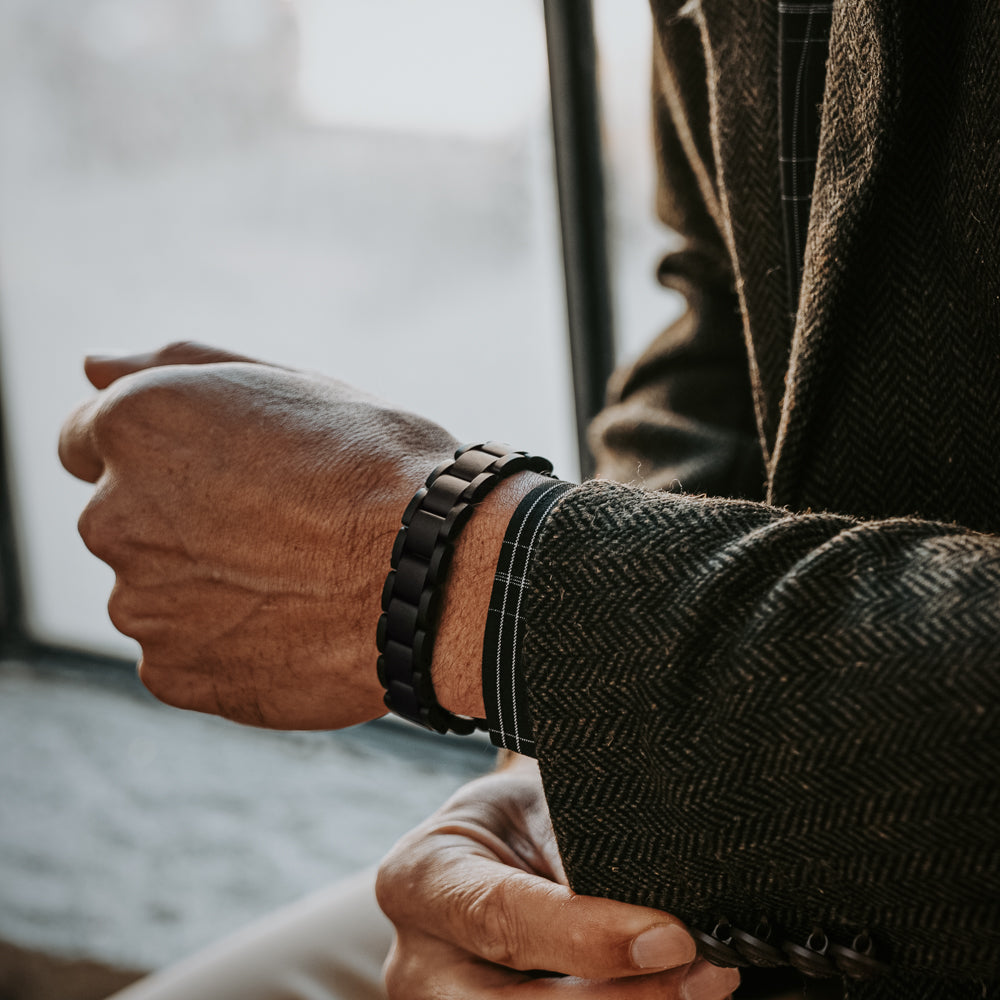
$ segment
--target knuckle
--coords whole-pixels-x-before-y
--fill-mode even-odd
[[[103,439],[101,443],[112,443],[122,427],[141,415],[145,407],[149,391],[144,372],[136,372],[118,379],[105,393],[102,404],[95,415],[93,426],[95,436]]]
[[[191,340],[177,340],[166,345],[155,353],[155,362],[157,366],[178,365],[203,365],[224,362],[242,361],[246,362],[252,360],[246,356]]]
[[[78,531],[88,550],[103,561],[113,566],[119,564],[122,551],[121,533],[113,518],[109,515],[106,498],[101,495],[96,495],[82,511],[78,519]]]
[[[396,934],[382,969],[382,980],[388,1000],[440,1000],[445,997],[470,997],[468,976],[463,973],[463,962],[444,958],[432,939],[422,935]],[[485,995],[476,990],[475,996]]]
[[[413,984],[420,982],[419,978],[414,976],[413,962],[408,957],[400,939],[396,937],[383,966],[383,982],[389,1000],[413,1000]]]
[[[116,629],[126,635],[139,639],[141,630],[138,626],[139,616],[134,596],[131,590],[124,586],[119,580],[112,589],[108,602],[108,615]]]
[[[158,659],[163,659],[163,650],[172,649],[179,654],[185,648],[178,635],[177,627],[171,627],[170,613],[161,600],[145,588],[134,585],[119,573],[107,601],[108,616],[117,630],[141,643],[147,654],[155,648],[158,653]]]
[[[145,373],[138,373],[118,380],[106,393],[93,418],[91,429],[92,439],[98,452],[107,458],[114,458],[130,451],[135,429],[143,430],[149,423],[150,408],[155,392],[150,380],[141,377]]]
[[[167,344],[158,351],[156,355],[157,360],[163,364],[175,363],[206,354],[208,350],[204,345],[191,340],[176,340]]]
[[[515,896],[508,880],[500,880],[472,894],[466,905],[466,916],[471,927],[475,928],[476,944],[480,957],[499,965],[516,969],[531,967],[524,962],[525,940],[525,925],[518,915]]]
[[[131,477],[156,469],[160,448],[182,432],[197,433],[188,426],[201,403],[196,385],[206,378],[201,370],[195,375],[183,369],[154,368],[131,373],[120,378],[107,390],[93,417],[90,434],[96,451],[104,457],[108,467]]]
[[[395,844],[383,859],[378,867],[375,884],[376,901],[386,916],[397,926],[409,922],[411,918],[424,912],[427,897],[434,892],[435,870],[434,857],[426,852],[423,841],[417,835],[419,828]]]
[[[142,643],[143,653],[138,666],[138,677],[146,689],[159,701],[174,708],[204,711],[214,711],[213,707],[204,697],[204,692],[190,682],[190,678],[163,654],[156,644]]]
[[[383,970],[383,981],[388,1000],[407,1000],[407,985],[405,977],[402,975],[397,962],[391,956],[387,960]]]
[[[174,708],[183,709],[196,707],[184,698],[176,687],[172,685],[170,673],[160,669],[153,659],[144,653],[139,663],[138,672],[139,678],[144,687],[160,702]]]
[[[376,900],[383,913],[392,921],[399,915],[399,872],[400,866],[394,848],[379,865],[376,877],[375,888]]]
[[[577,962],[597,957],[595,945],[597,945],[591,928],[577,925],[570,923],[564,930],[566,941],[566,950],[571,959]]]

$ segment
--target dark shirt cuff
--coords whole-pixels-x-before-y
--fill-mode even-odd
[[[528,756],[535,756],[534,727],[527,701],[521,658],[524,631],[523,600],[535,547],[545,520],[557,501],[573,484],[553,480],[537,487],[525,496],[518,506],[507,528],[496,569],[484,637],[482,674],[485,709],[490,738],[494,745]]]

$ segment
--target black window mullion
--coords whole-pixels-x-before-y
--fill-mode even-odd
[[[582,477],[592,474],[593,462],[585,439],[590,420],[603,406],[607,381],[614,364],[611,290],[607,248],[605,196],[592,0],[544,0],[556,173],[560,218],[578,448]]]

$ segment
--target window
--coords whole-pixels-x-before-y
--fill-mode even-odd
[[[113,630],[104,611],[112,574],[82,547],[74,524],[91,491],[62,472],[54,452],[59,428],[69,408],[90,395],[79,365],[86,351],[141,351],[178,339],[194,339],[335,375],[435,418],[462,437],[501,437],[549,456],[566,477],[576,476],[576,462],[540,0],[426,0],[340,0],[9,0],[0,11],[0,316],[3,403],[16,536],[29,632],[43,643],[130,658],[136,647]],[[328,751],[306,736],[284,741],[163,710],[163,739],[92,704],[96,743],[61,739],[100,693],[91,676],[58,675],[25,700],[7,698],[6,712],[40,712],[25,724],[36,743],[8,747],[5,802],[21,802],[7,828],[23,870],[46,864],[43,828],[74,823],[63,796],[72,788],[149,810],[166,797],[142,786],[144,776],[168,772],[185,746],[219,746],[234,775],[248,757],[257,761],[260,795],[282,766],[305,772],[303,760]],[[610,166],[609,205],[620,352],[630,354],[662,324],[673,305],[651,278],[663,236],[652,223],[652,172],[648,147],[648,11],[641,1],[602,0],[596,7]],[[61,883],[86,902],[117,867],[86,862],[101,846],[89,812],[60,862],[41,873],[43,887]],[[71,941],[121,962],[129,956],[101,951],[120,931],[57,899],[34,913],[53,949]],[[190,913],[176,911],[182,895],[144,900],[145,916],[118,916],[189,928],[163,952],[135,957],[152,964],[188,951],[201,932]],[[282,867],[280,859],[267,875],[288,899],[313,874]],[[200,815],[216,815],[218,791],[187,785],[171,801],[201,794]],[[29,798],[41,775],[63,775],[42,802]],[[362,757],[369,752],[345,735],[337,752]],[[5,691],[22,691],[28,674],[6,673]],[[445,767],[451,781],[469,770],[468,758]],[[225,898],[263,900],[240,883]],[[127,862],[140,856],[121,841],[115,848]],[[212,851],[212,837],[178,850]]]

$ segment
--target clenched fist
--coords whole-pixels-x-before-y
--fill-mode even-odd
[[[439,426],[363,394],[336,380],[283,368],[194,344],[176,344],[148,356],[87,359],[86,374],[100,392],[67,419],[60,441],[60,458],[71,473],[97,486],[79,521],[87,548],[114,568],[117,579],[108,607],[114,625],[142,645],[140,677],[155,695],[173,705],[219,714],[246,723],[281,728],[336,728],[373,718],[385,712],[375,672],[374,632],[389,555],[404,507],[430,470],[453,453],[457,442]]]

